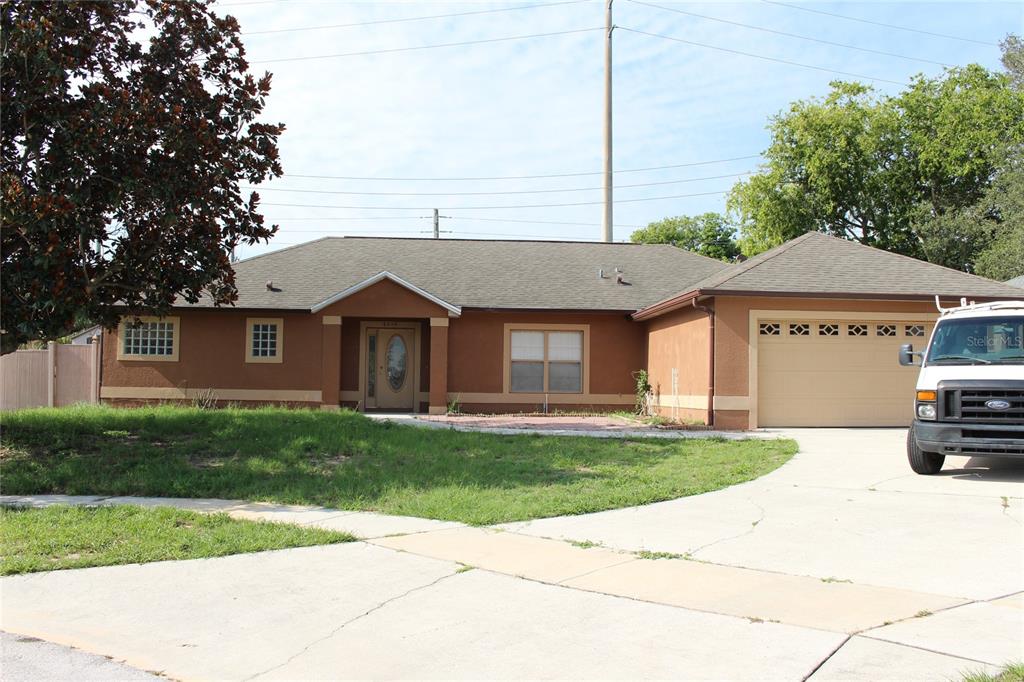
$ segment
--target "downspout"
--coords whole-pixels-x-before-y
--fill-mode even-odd
[[[701,311],[707,314],[709,323],[709,350],[708,373],[709,377],[707,410],[708,416],[708,426],[714,426],[714,408],[715,374],[715,314],[713,308],[702,306],[697,304],[697,300],[695,297],[692,301],[693,308]]]

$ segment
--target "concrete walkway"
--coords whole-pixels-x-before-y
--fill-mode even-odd
[[[908,472],[897,430],[803,430],[770,434],[797,437],[802,450],[790,463],[761,479],[718,492],[642,507],[483,528],[445,522],[323,509],[209,500],[77,498],[86,504],[162,504],[348,530],[367,542],[193,561],[66,571],[4,578],[0,622],[4,629],[111,655],[136,667],[182,678],[493,677],[757,679],[957,679],[965,670],[989,670],[1024,655],[1024,466],[1008,461],[952,460],[940,477],[918,477]],[[20,503],[49,504],[63,499],[37,496]]]

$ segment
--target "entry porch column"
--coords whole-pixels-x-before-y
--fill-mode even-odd
[[[449,319],[445,317],[431,317],[430,322],[430,376],[429,399],[429,414],[445,414],[447,410],[447,375],[448,353],[448,331]]]
[[[335,410],[340,408],[340,400],[341,370],[340,364],[341,348],[341,329],[342,321],[340,316],[323,316],[322,339],[322,386],[321,409]]]

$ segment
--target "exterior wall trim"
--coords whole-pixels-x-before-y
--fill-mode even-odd
[[[550,393],[484,393],[448,392],[448,400],[457,400],[461,403],[472,404],[532,404],[536,403],[586,405],[633,405],[636,397],[631,394]],[[702,398],[706,407],[706,396]]]
[[[749,414],[748,429],[758,429],[758,325],[760,320],[772,318],[790,319],[795,318],[825,318],[841,320],[902,320],[932,323],[938,318],[938,312],[930,313],[915,313],[911,312],[895,313],[864,311],[838,311],[825,309],[813,310],[772,310],[750,309],[748,315],[748,393],[747,397]],[[715,409],[744,409],[742,408],[719,408],[716,401]]]
[[[388,279],[401,286],[447,310],[450,317],[460,317],[462,308],[451,304],[405,280],[387,271],[383,271],[312,306],[309,312],[316,313],[328,306],[350,296],[383,280]]]
[[[654,397],[653,403],[655,407],[668,409],[676,408],[681,409],[691,409],[707,411],[708,398],[706,394],[700,395],[685,395],[659,394]]]
[[[341,316],[335,315],[326,315],[322,317],[322,324],[330,326],[331,325],[339,326],[342,325],[342,320]]]
[[[100,397],[107,399],[192,399],[211,390],[217,400],[259,401],[278,402],[300,402],[321,403],[321,391],[317,390],[234,389],[211,388],[146,387],[101,386]]]

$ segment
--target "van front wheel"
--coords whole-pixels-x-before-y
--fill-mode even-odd
[[[915,473],[925,475],[932,475],[937,473],[941,470],[946,456],[938,453],[926,452],[920,449],[917,442],[914,428],[912,425],[908,432],[907,441],[907,452],[909,464]]]

